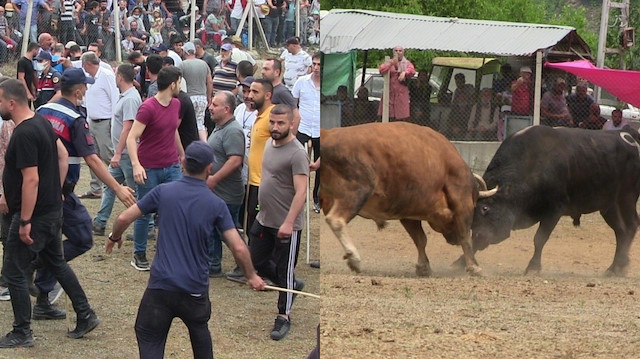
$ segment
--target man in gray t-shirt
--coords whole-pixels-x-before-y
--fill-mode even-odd
[[[272,139],[267,141],[263,156],[260,189],[258,196],[260,210],[249,232],[251,257],[259,276],[266,277],[282,288],[301,290],[305,284],[300,280],[295,278],[294,271],[298,256],[300,239],[303,226],[303,210],[306,199],[309,171],[309,162],[306,151],[300,142],[296,140],[294,133],[293,112],[289,106],[281,104],[275,106],[270,112],[269,125]],[[270,336],[274,340],[280,340],[286,335],[290,327],[290,314],[294,296],[289,293],[281,292],[278,299],[278,314]]]
[[[108,168],[110,174],[120,183],[124,183],[133,188],[135,185],[132,167],[126,148],[126,140],[138,110],[142,103],[140,95],[133,83],[135,75],[135,71],[132,65],[124,64],[118,67],[115,80],[116,84],[120,91],[120,95],[117,101],[111,121],[111,139],[114,150],[114,154],[110,161]],[[96,235],[104,235],[106,224],[112,211],[115,197],[114,191],[105,186],[101,202],[100,208],[93,221],[93,233]]]
[[[213,89],[212,73],[207,63],[200,59],[196,58],[196,49],[194,43],[188,42],[183,45],[185,58],[179,66],[182,71],[182,75],[186,83],[187,91],[186,91],[190,98],[194,107],[199,136],[202,141],[206,140],[207,136],[207,130],[204,124],[204,120],[206,108],[211,105],[210,101]]]
[[[245,150],[244,133],[242,127],[234,118],[235,102],[235,95],[228,91],[220,91],[213,97],[210,109],[212,119],[217,126],[208,139],[208,143],[214,150],[213,166],[212,175],[208,177],[207,184],[226,204],[234,222],[238,223],[239,210],[244,200],[245,189],[242,178],[242,169]],[[222,275],[221,263],[222,251],[222,239],[219,232],[214,231],[209,244],[209,268],[211,277],[217,277]]]

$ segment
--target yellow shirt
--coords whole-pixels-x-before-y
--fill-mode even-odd
[[[271,110],[276,105],[272,105],[264,109],[263,113],[259,113],[252,127],[250,137],[250,145],[248,159],[249,170],[248,181],[249,185],[260,186],[263,155],[266,143],[271,138],[269,124],[269,118]]]

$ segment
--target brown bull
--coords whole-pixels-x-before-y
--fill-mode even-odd
[[[467,272],[478,276],[481,270],[472,252],[470,233],[475,204],[479,193],[472,173],[455,148],[445,137],[429,128],[403,122],[377,123],[321,131],[321,144],[322,170],[320,176],[320,200],[327,222],[346,252],[344,256],[350,268],[359,273],[361,259],[345,227],[356,215],[374,220],[380,229],[384,226],[386,220],[399,220],[413,240],[418,250],[417,276],[429,276],[431,271],[425,248],[428,240],[420,222],[426,220],[435,231],[443,234],[448,243],[462,246]],[[488,194],[481,190],[480,195]]]

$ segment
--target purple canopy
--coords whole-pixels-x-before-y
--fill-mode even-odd
[[[585,79],[594,84],[603,88],[621,100],[630,104],[636,107],[640,107],[640,72],[635,71],[597,68],[587,60],[578,60],[578,61],[555,63],[546,63],[545,66],[562,70],[568,72]]]

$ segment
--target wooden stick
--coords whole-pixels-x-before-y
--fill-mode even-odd
[[[266,285],[265,284],[265,289],[278,291],[291,293],[296,294],[313,297],[318,299],[322,298],[318,295],[313,294],[306,292],[305,292],[289,289],[274,286]]]

